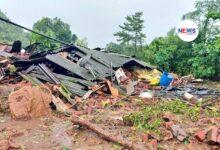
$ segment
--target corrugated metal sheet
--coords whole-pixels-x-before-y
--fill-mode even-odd
[[[103,51],[92,50],[76,46],[73,50],[76,53],[73,53],[81,57],[84,57],[91,54],[91,59],[89,60],[89,64],[90,62],[92,68],[100,78],[104,78],[112,76],[114,74],[114,70],[113,69],[121,67],[129,63],[132,64],[134,64],[151,69],[156,68],[151,65],[142,61],[136,59],[129,56],[124,55],[120,54],[112,53],[101,52]],[[70,50],[69,48],[68,50]]]
[[[73,73],[74,74],[75,74],[87,80],[94,80],[94,78],[90,72],[86,69],[82,67],[81,67],[75,63],[74,63],[69,60],[65,58],[64,58],[58,54],[54,54],[50,55],[47,55],[46,58],[47,59],[52,62],[60,66]]]

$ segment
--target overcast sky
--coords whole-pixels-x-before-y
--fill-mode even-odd
[[[96,47],[104,47],[108,43],[112,41],[116,41],[113,35],[113,33],[117,32],[119,29],[118,25],[123,24],[125,16],[130,15],[138,11],[143,11],[144,13],[145,27],[144,31],[147,37],[146,42],[147,43],[151,42],[154,38],[160,36],[164,36],[171,27],[177,26],[183,14],[194,9],[195,0],[0,0],[0,9],[13,21],[20,24],[31,28],[34,23],[38,20],[44,16],[51,17],[58,17],[62,19],[66,23],[70,24],[72,32],[77,34],[80,37],[84,37],[88,38],[89,47],[93,48]]]

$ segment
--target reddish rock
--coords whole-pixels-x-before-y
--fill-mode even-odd
[[[205,140],[207,132],[204,130],[200,130],[202,131],[198,131],[195,135],[195,138],[201,142]]]
[[[218,127],[214,126],[212,127],[211,127],[207,134],[207,139],[210,144],[213,144],[217,142],[218,134]]]
[[[48,88],[44,86],[25,86],[20,89],[10,94],[8,99],[10,111],[12,115],[13,118],[18,119],[29,119],[33,117],[37,117],[48,116],[52,111],[50,107],[49,108],[52,98],[52,94],[49,88]]]
[[[147,142],[149,140],[148,135],[149,134],[142,134],[141,137],[142,142]]]
[[[149,146],[156,147],[157,147],[157,143],[158,144],[156,139],[153,139],[149,144],[151,145]]]

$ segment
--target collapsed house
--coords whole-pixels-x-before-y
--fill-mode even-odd
[[[71,104],[72,106],[76,104],[76,98],[87,99],[97,94],[104,96],[111,95],[114,97],[119,97],[122,95],[138,95],[143,98],[159,98],[161,97],[170,99],[183,98],[194,103],[201,100],[202,97],[211,95],[212,99],[216,99],[220,95],[219,91],[203,87],[196,87],[193,85],[187,83],[198,82],[198,80],[193,80],[193,77],[189,76],[179,78],[176,74],[176,76],[169,87],[164,87],[158,86],[161,78],[162,74],[156,67],[132,57],[124,55],[97,50],[93,50],[79,46],[71,45],[72,46],[67,46],[55,51],[43,51],[32,53],[34,50],[28,50],[24,53],[19,52],[0,51],[0,61],[1,67],[0,71],[1,79],[1,83],[17,83],[24,79],[35,85],[50,85],[53,94],[58,92],[61,99]]]
[[[47,82],[55,85],[59,85],[63,87],[69,95],[64,97],[68,97],[69,102],[74,103],[74,96],[82,97],[86,99],[95,91],[104,87],[108,86],[105,92],[116,96],[118,95],[118,88],[122,92],[130,94],[135,90],[130,91],[126,90],[126,86],[129,85],[134,86],[135,84],[131,78],[130,71],[136,68],[141,68],[151,70],[155,69],[155,67],[142,61],[136,59],[129,56],[113,53],[109,53],[101,51],[96,50],[92,50],[85,48],[77,46],[68,46],[56,51],[47,51],[37,52],[32,54],[28,57],[23,57],[10,53],[4,51],[0,51],[0,56],[10,58],[11,62],[10,62],[16,69],[15,74],[10,74],[16,76],[17,74],[29,81],[30,81],[36,84],[41,84]],[[4,76],[7,78],[7,82],[10,81],[7,77],[10,76]],[[14,82],[14,78],[12,78],[13,83]]]

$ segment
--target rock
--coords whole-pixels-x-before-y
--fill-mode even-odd
[[[212,126],[209,131],[208,130],[207,137],[208,143],[213,144],[217,143],[218,133],[219,132],[218,129],[219,131],[218,127],[214,126]]]
[[[50,90],[47,87],[43,86],[34,86],[27,85],[29,86],[24,86],[24,87],[14,92],[9,95],[9,106],[11,114],[14,119],[29,119],[33,117],[38,117],[45,116],[51,114],[50,104],[52,100],[52,94]]]
[[[184,141],[188,136],[187,134],[180,126],[176,125],[172,125],[171,128],[172,131],[174,136],[180,141]]]
[[[8,150],[10,146],[9,147],[9,143],[8,140],[0,140],[0,150]]]
[[[156,148],[158,143],[156,139],[154,139],[148,144],[151,146],[155,148]]]
[[[171,131],[167,130],[166,129],[163,133],[164,137],[163,140],[166,141],[172,139],[173,139],[173,135]]]
[[[149,140],[148,135],[149,134],[143,134],[145,133],[141,134],[141,138],[142,142],[147,142]]]
[[[152,99],[153,97],[153,92],[149,90],[147,91],[141,91],[140,95],[139,96],[139,97],[148,99]]]
[[[195,138],[201,142],[205,140],[207,132],[205,130],[201,130],[199,131],[195,134]]]

